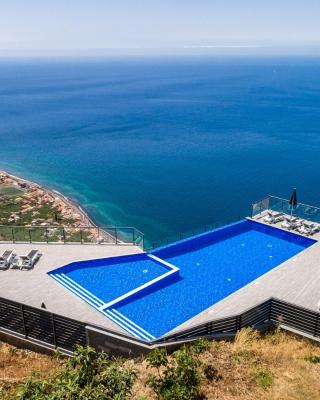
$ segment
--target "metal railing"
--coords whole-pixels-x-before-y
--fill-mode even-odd
[[[270,321],[272,299],[268,299],[268,300],[240,314],[210,321],[193,327],[191,328],[182,330],[171,335],[165,336],[157,342],[165,342],[185,340],[205,336],[210,336],[226,334],[233,334],[245,327],[253,327],[262,323]]]
[[[312,222],[316,222],[320,223],[320,208],[302,203],[298,203],[296,207],[292,208],[293,207],[289,204],[289,200],[273,196],[267,196],[261,200],[257,201],[252,204],[252,217],[256,216],[264,211],[269,210],[291,214],[291,210],[294,215],[298,217]]]
[[[275,298],[271,298],[257,305],[240,314],[207,322],[193,327],[189,329],[182,330],[171,335],[165,336],[157,341],[157,343],[193,339],[198,337],[228,334],[233,334],[245,327],[257,327],[262,324],[273,325],[277,324],[281,326],[293,329],[303,334],[316,338],[320,338],[320,313]]]
[[[130,244],[144,248],[144,234],[134,227],[95,227],[89,226],[83,227],[61,226],[57,225],[49,226],[18,226],[0,225],[0,242],[25,243],[66,243],[97,244],[109,244],[113,245]]]
[[[44,309],[40,309],[2,298],[0,298],[0,329],[7,334],[17,334],[26,339],[35,340],[37,344],[72,351],[77,344],[89,345],[87,329],[94,328],[99,329],[107,340],[109,336],[117,337],[126,342],[128,347],[133,343],[140,344],[150,350],[158,346],[192,340],[198,337],[220,337],[233,335],[241,329],[246,327],[259,328],[263,323],[265,327],[277,325],[292,329],[303,335],[313,338],[320,338],[320,313],[275,298],[271,298],[239,314],[206,322],[200,325],[165,336],[152,342],[147,342],[119,333],[52,313]]]
[[[155,249],[164,246],[202,234],[219,228],[239,221],[246,218],[245,216],[240,216],[239,216],[222,220],[200,227],[192,229],[187,231],[172,235],[165,236],[164,238],[154,242],[146,242],[146,249],[147,251]]]
[[[6,299],[0,298],[0,327],[21,335],[27,339],[33,339],[41,342],[45,345],[50,345],[54,347],[72,351],[77,344],[83,345],[87,344],[85,324],[78,321],[51,313],[45,310],[39,309]]]

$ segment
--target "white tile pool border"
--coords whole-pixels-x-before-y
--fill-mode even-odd
[[[148,287],[152,286],[158,282],[170,276],[179,272],[179,268],[174,265],[163,260],[151,254],[147,254],[147,258],[148,257],[152,259],[158,263],[162,264],[169,268],[170,270],[164,274],[163,274],[152,280],[147,282],[144,284],[126,293],[107,303],[105,303],[99,307],[99,311],[103,311],[106,309],[111,307],[135,294],[136,294]]]
[[[133,336],[137,337],[137,338],[149,341],[151,340],[155,340],[156,338],[131,320],[118,311],[112,308],[110,308],[103,311],[102,310],[102,314],[106,316]]]

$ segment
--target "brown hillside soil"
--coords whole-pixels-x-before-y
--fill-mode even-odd
[[[200,356],[205,366],[206,376],[201,387],[205,399],[234,400],[320,400],[320,363],[313,363],[305,359],[311,356],[320,356],[320,345],[280,331],[263,336],[249,329],[245,329],[240,332],[234,342],[213,342],[210,349]],[[24,350],[20,350],[0,342],[0,400],[14,399],[18,384],[26,380],[27,376],[33,371],[38,372],[43,379],[54,374],[59,367],[60,363],[55,357],[47,356]],[[145,386],[146,379],[151,370],[146,368],[146,363],[143,359],[127,362],[133,364],[138,373],[138,377],[133,390],[133,399],[145,399],[152,400],[156,398],[150,389]]]
[[[257,333],[251,330],[241,330],[234,343],[219,342],[213,345],[212,350],[204,355],[203,360],[217,370],[215,379],[211,382],[207,380],[203,385],[203,391],[209,399],[244,399],[283,400],[320,399],[320,363],[314,364],[304,359],[313,355],[320,355],[320,346],[308,341],[290,335],[283,332],[277,332],[260,338]]]
[[[57,371],[60,362],[54,357],[36,353],[31,351],[18,349],[5,343],[0,342],[0,398],[1,400],[14,398],[14,394],[18,385],[26,381],[27,377],[34,371],[39,373],[41,377],[46,378]]]
[[[238,335],[234,342],[213,342],[210,350],[201,355],[201,359],[207,366],[207,373],[210,379],[204,379],[201,388],[205,398],[209,400],[235,400],[320,400],[320,363],[312,363],[304,358],[316,355],[320,356],[320,345],[310,341],[279,331],[263,336],[249,329],[244,329]],[[146,370],[146,362],[135,365],[139,372],[139,380],[134,386],[135,399],[144,395],[148,399],[155,399],[150,389],[146,388],[143,384],[150,370]]]

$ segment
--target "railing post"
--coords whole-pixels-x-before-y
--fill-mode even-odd
[[[57,347],[56,331],[55,327],[54,314],[50,313],[51,321],[52,325],[53,339],[54,345],[56,349]]]
[[[29,239],[29,243],[32,243],[31,233],[30,229],[28,229]]]
[[[320,336],[320,334],[318,334],[319,324],[319,320],[320,318],[318,314],[317,316],[316,322],[315,324],[314,335],[315,337]]]
[[[82,245],[83,243],[83,231],[81,227],[80,229],[80,239]]]
[[[26,339],[27,337],[27,333],[25,321],[24,310],[24,306],[21,302],[20,304],[20,308],[22,320],[24,335]]]
[[[269,323],[271,321],[272,311],[273,302],[271,298],[269,301],[269,306],[268,319]]]
[[[242,317],[241,315],[237,315],[236,318],[236,330],[239,331],[241,330],[242,321]]]
[[[45,231],[46,241],[48,244],[48,229],[46,226],[45,230],[46,229]]]
[[[14,244],[15,242],[14,229],[15,228],[11,228],[12,234],[12,240]]]
[[[64,245],[66,243],[66,239],[65,230],[63,226],[63,232],[62,230],[63,235],[63,239]]]
[[[118,238],[117,233],[118,235],[117,230],[117,229],[115,226],[115,243],[117,246],[118,242]]]

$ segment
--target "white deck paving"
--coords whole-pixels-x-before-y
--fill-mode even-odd
[[[27,270],[11,269],[0,271],[0,297],[16,301],[28,305],[40,308],[42,303],[44,303],[48,311],[71,318],[91,324],[98,325],[107,329],[126,334],[121,328],[57,282],[48,275],[47,272],[67,264],[74,261],[119,256],[123,255],[141,253],[140,247],[130,245],[104,245],[78,244],[74,245],[68,244],[24,244],[0,243],[0,255],[6,250],[13,250],[19,255],[27,254],[32,249],[37,249],[43,254],[39,261],[32,270]]]

